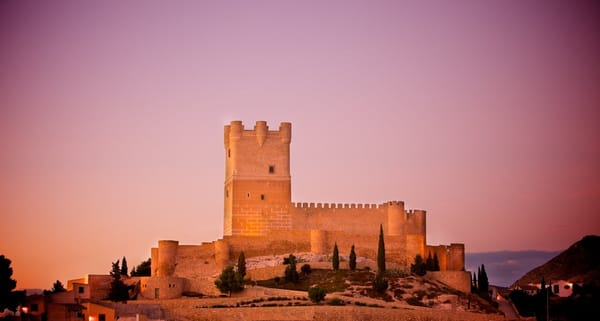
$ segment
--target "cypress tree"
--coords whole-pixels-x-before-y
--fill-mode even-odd
[[[239,254],[238,261],[237,272],[241,275],[242,279],[245,277],[246,273],[246,268],[245,255],[243,251],[241,251],[240,256]]]
[[[416,254],[414,261],[414,264],[411,265],[411,273],[413,273],[419,276],[424,276],[426,273],[426,264],[420,254]]]
[[[114,280],[111,281],[110,288],[108,296],[108,299],[115,302],[125,302],[129,299],[128,288],[121,279],[121,270],[119,267],[119,260],[112,263],[112,268],[110,274]]]
[[[385,246],[384,241],[382,224],[380,224],[380,230],[377,257],[378,273],[382,273],[385,272],[386,268],[385,257]]]
[[[121,264],[120,274],[124,276],[128,276],[128,270],[127,261],[125,257],[125,255],[122,259]]]
[[[333,270],[335,271],[339,270],[339,253],[337,245],[337,241],[334,245],[332,261]]]
[[[284,272],[285,280],[288,282],[297,283],[299,280],[299,275],[296,269],[296,259],[294,255],[292,254],[291,253],[287,259],[288,265],[286,268]]]
[[[438,258],[437,253],[434,253],[433,262],[433,271],[440,271],[439,259]]]
[[[433,271],[434,267],[433,258],[431,254],[431,252],[429,252],[426,261],[426,270],[429,271]]]
[[[480,294],[483,294],[488,295],[489,285],[487,274],[485,270],[485,267],[482,263],[481,267],[479,279],[479,290]]]
[[[351,247],[351,250],[349,256],[349,266],[350,270],[354,271],[356,268],[356,259],[355,248],[353,244]]]

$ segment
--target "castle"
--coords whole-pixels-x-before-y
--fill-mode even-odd
[[[178,241],[160,240],[156,248],[151,249],[152,276],[141,280],[142,295],[147,298],[173,298],[181,296],[183,292],[203,292],[209,287],[215,288],[211,280],[226,266],[234,263],[240,252],[244,251],[246,258],[262,256],[306,252],[318,254],[330,254],[336,242],[341,252],[349,252],[350,247],[354,244],[357,256],[376,260],[379,231],[383,228],[385,240],[387,261],[398,268],[407,269],[418,254],[425,258],[429,255],[437,255],[440,267],[439,277],[460,290],[468,291],[470,284],[470,274],[464,271],[464,244],[456,244],[432,246],[426,244],[426,211],[417,209],[406,210],[403,201],[392,201],[381,204],[348,204],[294,203],[291,198],[290,154],[291,132],[291,123],[282,122],[277,130],[269,130],[266,121],[257,121],[253,129],[245,129],[241,121],[233,121],[224,127],[225,163],[223,239],[199,245],[179,245]]]

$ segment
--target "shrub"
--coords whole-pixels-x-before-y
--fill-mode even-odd
[[[230,296],[232,292],[237,292],[242,291],[244,287],[243,284],[243,279],[242,275],[234,271],[233,266],[227,266],[219,276],[217,280],[214,282],[217,287],[222,293],[226,293]]]
[[[288,282],[296,283],[299,281],[299,277],[298,273],[296,269],[296,260],[294,255],[290,254],[287,261],[289,262],[285,270],[285,280]]]
[[[335,298],[328,301],[328,304],[332,306],[344,306],[346,303],[342,300],[338,298]]]
[[[373,282],[373,289],[378,292],[380,293],[384,293],[387,289],[388,287],[388,283],[387,279],[384,278],[382,273],[377,273],[377,274]]]
[[[406,300],[409,305],[418,306],[425,306],[421,300],[415,297],[411,297]]]
[[[309,264],[303,264],[301,268],[301,272],[305,275],[307,275],[311,273],[312,272],[311,267]]]
[[[325,299],[326,293],[324,289],[317,286],[313,286],[315,287],[311,287],[308,291],[308,295],[311,301],[315,303],[318,303]]]

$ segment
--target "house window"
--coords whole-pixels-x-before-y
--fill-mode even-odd
[[[36,303],[32,303],[30,307],[32,312],[37,312],[39,308],[38,304]]]
[[[231,149],[228,149],[227,152],[227,156],[230,157],[230,153],[231,155],[230,150]]]
[[[559,293],[559,286],[555,284],[554,287],[553,293],[554,292],[555,293]]]
[[[79,311],[77,311],[76,314],[76,318],[84,319],[82,318],[84,318],[84,316],[83,312]]]
[[[269,165],[269,173],[272,174],[275,172],[275,166],[273,165]]]
[[[100,321],[106,321],[106,315],[104,314],[99,314],[98,319]]]
[[[569,285],[565,285],[564,288],[565,290],[569,290],[570,288],[570,286]]]
[[[78,293],[80,293],[80,294],[84,293],[84,287],[80,286],[79,288],[78,286]]]
[[[263,200],[265,199],[265,195],[263,194],[261,194],[260,199]]]
[[[247,198],[249,199],[251,195],[249,194],[251,193],[247,193]]]

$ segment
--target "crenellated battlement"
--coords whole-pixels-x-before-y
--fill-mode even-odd
[[[241,121],[231,121],[229,125],[224,125],[224,140],[225,148],[230,148],[232,142],[236,142],[245,137],[254,137],[258,145],[262,147],[266,140],[270,137],[279,139],[283,144],[290,144],[291,140],[291,123],[287,122],[281,122],[278,130],[269,130],[269,128],[266,121],[256,121],[255,126],[251,129],[247,129]]]
[[[313,209],[378,209],[383,208],[384,204],[374,204],[352,203],[308,203],[296,202],[291,205],[298,209],[302,209],[306,210]]]
[[[426,213],[426,211],[425,210],[415,209],[409,209],[405,211],[407,218],[412,218],[425,215]]]

